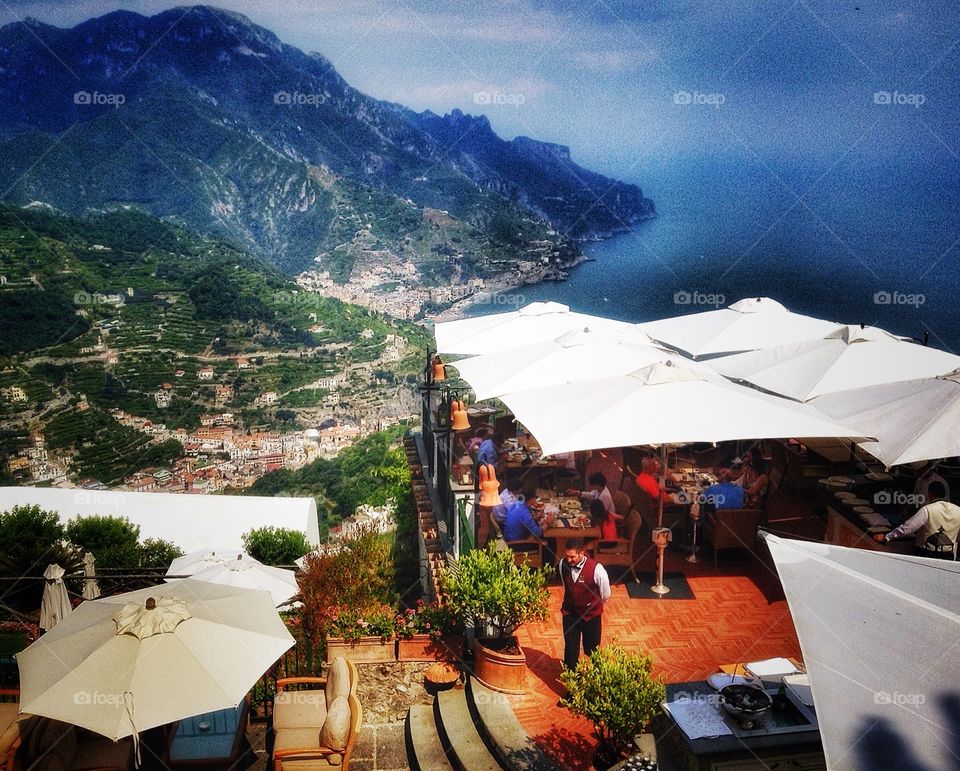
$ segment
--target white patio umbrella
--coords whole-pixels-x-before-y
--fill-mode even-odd
[[[186,717],[236,706],[258,679],[294,642],[279,616],[268,593],[189,579],[83,603],[63,622],[17,655],[21,682],[21,711],[79,725],[114,740]]]
[[[624,330],[592,329],[574,329],[548,341],[533,343],[460,360],[451,364],[471,386],[478,399],[485,399],[512,392],[552,385],[624,374],[669,356],[669,352],[634,326]]]
[[[502,400],[537,439],[545,454],[630,445],[712,442],[740,439],[836,437],[865,438],[864,434],[826,418],[812,408],[729,382],[701,364],[679,360],[670,360],[648,365],[627,375],[533,389],[503,395]]]
[[[191,579],[226,585],[267,591],[273,599],[275,607],[281,605],[300,593],[299,587],[296,581],[294,571],[270,566],[248,557],[211,565],[193,574]]]
[[[72,608],[63,578],[65,574],[63,568],[56,564],[51,564],[46,569],[43,575],[45,582],[41,603],[39,622],[39,628],[49,631],[71,614]]]
[[[829,417],[852,427],[866,435],[876,437],[876,441],[861,442],[860,446],[889,467],[896,465],[960,455],[960,370],[939,377],[898,382],[828,394],[813,399],[810,404]]]
[[[644,323],[637,326],[652,337],[690,356],[697,358],[761,349],[812,339],[821,338],[837,327],[837,323],[823,320],[789,311],[785,306],[769,298],[747,298],[722,309],[685,315]]]
[[[434,330],[437,352],[448,354],[481,355],[517,346],[551,340],[572,329],[617,330],[627,330],[634,326],[628,323],[571,311],[568,306],[553,302],[534,302],[516,311],[505,313],[473,317],[435,324]]]
[[[827,767],[836,771],[873,771],[880,768],[943,769],[960,767],[960,725],[958,721],[960,674],[956,656],[956,642],[960,637],[960,563],[766,536],[796,628],[814,700]]]
[[[84,574],[85,578],[83,583],[82,596],[84,600],[93,600],[99,598],[101,594],[100,586],[96,579],[95,558],[91,552],[86,552],[84,556]]]
[[[190,576],[209,567],[240,559],[253,560],[242,549],[234,548],[205,548],[174,559],[165,575],[182,576]]]
[[[829,393],[899,381],[938,376],[960,368],[960,357],[940,350],[915,343],[875,327],[841,326],[821,339],[801,342],[711,360],[710,365],[726,376],[793,399],[804,401]]]

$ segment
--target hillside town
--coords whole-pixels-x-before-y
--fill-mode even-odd
[[[204,415],[198,428],[191,431],[181,428],[170,430],[164,425],[114,408],[109,414],[121,424],[149,435],[155,444],[175,439],[183,446],[184,456],[168,466],[147,468],[130,475],[116,489],[140,492],[197,493],[213,493],[250,487],[261,475],[281,469],[297,469],[318,458],[329,458],[364,436],[387,428],[397,422],[396,418],[362,419],[356,424],[328,420],[318,428],[286,432],[245,430],[235,426],[233,413],[226,412]],[[32,433],[28,447],[9,461],[9,469],[24,483],[70,487],[74,486],[69,477],[71,453],[48,450],[43,433]],[[80,487],[100,488],[99,480],[80,479]]]

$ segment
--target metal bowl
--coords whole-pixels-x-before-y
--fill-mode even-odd
[[[772,698],[764,690],[755,686],[739,684],[732,684],[720,689],[720,703],[726,712],[740,720],[750,721],[765,714],[772,707]]]

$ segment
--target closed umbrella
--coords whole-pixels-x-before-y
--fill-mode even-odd
[[[960,368],[960,357],[898,337],[876,327],[842,326],[822,338],[711,360],[710,365],[729,378],[745,382],[773,393],[801,401],[806,401],[825,394],[893,382],[938,376]]]
[[[207,581],[219,584],[262,590],[268,592],[277,606],[284,604],[299,593],[299,587],[296,581],[294,571],[265,565],[251,558],[239,558],[223,563],[211,565],[193,574],[193,580]]]
[[[635,326],[621,330],[597,329],[588,328],[571,330],[551,340],[533,343],[460,360],[450,365],[457,368],[461,377],[469,383],[478,399],[497,397],[507,393],[552,385],[624,374],[656,361],[664,359],[668,352]]]
[[[690,314],[644,323],[637,326],[652,337],[694,358],[702,358],[738,352],[762,349],[805,340],[821,338],[837,327],[836,323],[792,312],[780,303],[769,298],[748,298],[737,302],[726,308]]]
[[[114,740],[193,715],[235,707],[263,674],[294,642],[279,616],[268,593],[189,579],[83,603],[62,623],[17,655],[21,684],[21,712],[41,715],[86,728]]]
[[[92,553],[86,552],[84,556],[84,580],[82,592],[82,596],[84,600],[93,600],[99,598],[101,594],[100,586],[96,579],[95,562],[95,558]]]
[[[635,325],[627,323],[571,311],[569,306],[553,302],[535,302],[513,312],[474,317],[436,324],[434,330],[438,353],[473,355],[481,355],[522,345],[552,340],[570,330],[587,328],[595,330],[621,331],[628,330]]]
[[[809,403],[829,417],[852,427],[865,435],[876,437],[876,441],[861,442],[860,446],[889,467],[896,465],[960,455],[960,370],[938,377],[897,382],[828,394],[816,398]]]
[[[66,587],[63,580],[65,572],[58,564],[51,564],[46,569],[43,575],[45,582],[42,598],[39,622],[40,628],[49,631],[71,614],[72,609]]]

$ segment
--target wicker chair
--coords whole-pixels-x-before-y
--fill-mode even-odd
[[[639,556],[639,538],[642,530],[643,522],[641,515],[636,509],[632,509],[624,520],[625,532],[625,537],[612,541],[600,541],[596,543],[594,550],[594,558],[606,568],[614,566],[626,567],[634,579],[637,580],[636,564]]]
[[[736,548],[749,550],[752,554],[757,538],[757,531],[764,515],[761,509],[753,508],[745,509],[721,509],[714,512],[706,512],[704,516],[703,533],[703,541],[712,544],[715,568],[717,565],[717,555],[720,550]]]

